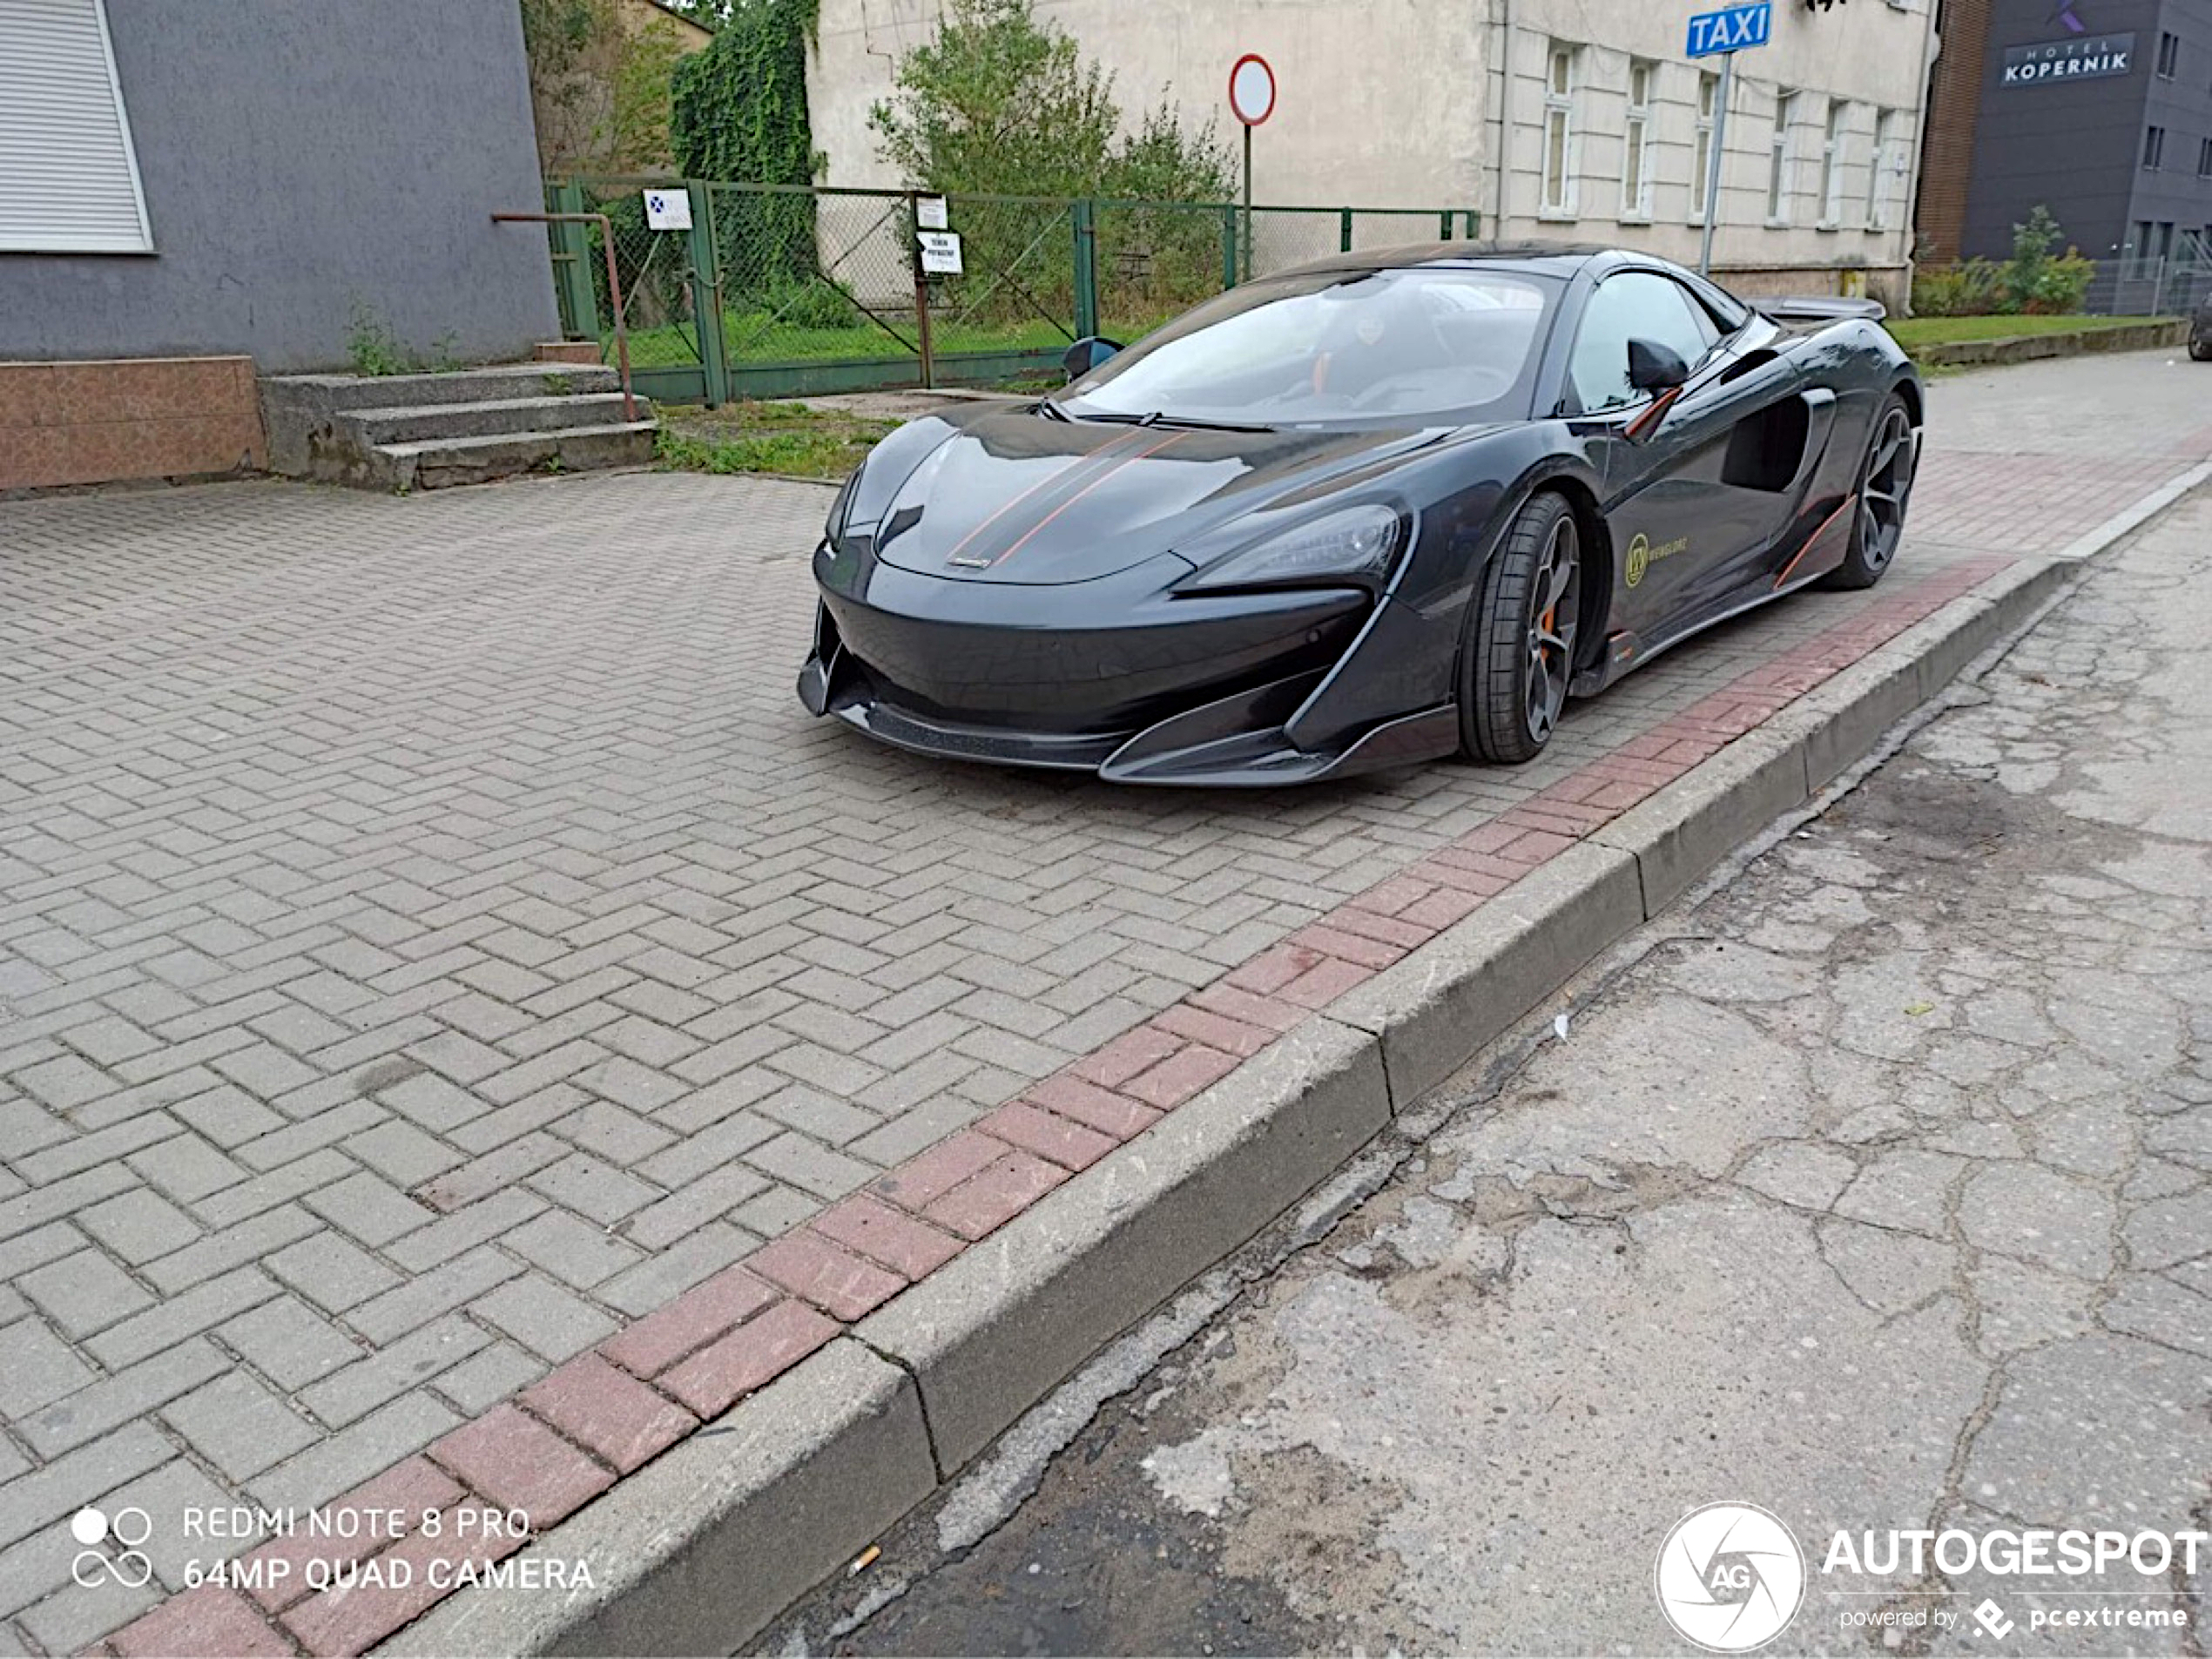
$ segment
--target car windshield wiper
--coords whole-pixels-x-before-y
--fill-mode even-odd
[[[1061,407],[1048,397],[1040,400],[1035,407],[1035,412],[1042,418],[1063,422],[1071,422],[1074,418]]]
[[[1149,427],[1157,426],[1241,433],[1271,433],[1277,428],[1264,424],[1244,424],[1210,421],[1155,410],[1141,415],[1121,413],[1098,413],[1083,415],[1082,419]]]

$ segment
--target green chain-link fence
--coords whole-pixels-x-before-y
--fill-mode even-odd
[[[663,401],[700,401],[921,386],[988,385],[1054,377],[1067,344],[1089,333],[1130,341],[1225,287],[1339,252],[1479,233],[1479,215],[1465,210],[1315,208],[957,195],[945,199],[947,226],[961,237],[961,272],[925,275],[916,257],[917,193],[641,179],[575,178],[548,183],[550,210],[608,215],[638,389]],[[613,356],[614,319],[596,226],[559,223],[550,232],[564,331]],[[690,231],[651,230],[643,205],[647,190],[688,195]]]

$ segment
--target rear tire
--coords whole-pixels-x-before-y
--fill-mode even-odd
[[[2212,361],[2212,342],[2192,337],[2188,345],[2188,354],[2192,360],[2199,362]]]
[[[1909,408],[1902,396],[1892,393],[1878,411],[1860,470],[1850,549],[1841,565],[1821,579],[1819,586],[1838,590],[1871,588],[1891,565],[1901,541],[1914,475],[1917,444]]]
[[[1516,765],[1536,757],[1547,745],[1562,711],[1574,671],[1581,597],[1581,553],[1579,527],[1571,506],[1560,496],[1546,491],[1522,506],[1484,574],[1480,591],[1467,614],[1460,651],[1459,699],[1462,745],[1472,759]]]

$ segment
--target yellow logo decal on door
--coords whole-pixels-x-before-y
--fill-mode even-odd
[[[1626,553],[1625,579],[1627,586],[1633,589],[1642,583],[1650,563],[1672,556],[1687,550],[1690,539],[1685,536],[1654,548],[1647,534],[1639,532],[1632,540]]]

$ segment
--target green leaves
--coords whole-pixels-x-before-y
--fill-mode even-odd
[[[711,44],[678,63],[672,78],[671,142],[678,171],[687,178],[801,185],[812,182],[819,163],[812,148],[805,77],[806,41],[816,25],[817,0],[745,0],[732,8]]]
[[[896,67],[894,97],[873,107],[869,119],[881,154],[914,184],[938,192],[1062,197],[1099,196],[1219,201],[1232,194],[1228,152],[1211,123],[1194,135],[1181,129],[1165,98],[1142,117],[1136,133],[1125,136],[1111,73],[1083,58],[1076,41],[1055,24],[1035,18],[1031,0],[949,0],[935,40],[908,51]]]

